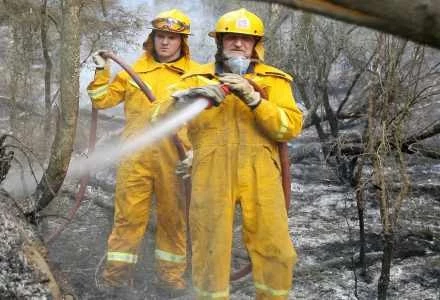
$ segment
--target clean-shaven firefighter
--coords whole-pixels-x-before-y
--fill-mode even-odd
[[[138,259],[138,250],[149,220],[149,213],[153,194],[156,194],[157,210],[157,223],[155,256],[157,276],[160,283],[171,289],[178,291],[184,290],[186,284],[183,276],[186,268],[186,238],[183,199],[184,195],[175,172],[179,159],[175,145],[168,138],[155,145],[127,156],[120,162],[117,171],[114,223],[108,242],[107,260],[103,274],[104,286],[116,288],[131,288],[133,284],[133,271]],[[174,9],[160,13],[151,23],[152,30],[143,46],[145,53],[131,66],[158,99],[168,94],[167,88],[178,81],[180,76],[199,65],[190,59],[188,37],[190,33],[190,19],[180,10]],[[95,78],[89,85],[87,89],[94,108],[101,109],[113,107],[123,102],[126,122],[122,138],[126,140],[136,135],[146,124],[139,120],[152,108],[152,104],[136,84],[125,71],[120,72],[110,83],[110,74],[109,65],[101,50],[93,55],[96,66]],[[184,129],[177,134],[187,150],[190,147]]]

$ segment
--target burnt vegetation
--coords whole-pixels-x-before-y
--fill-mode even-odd
[[[440,280],[440,162],[440,54],[439,50],[417,43],[422,42],[439,47],[433,36],[416,35],[417,32],[393,32],[389,29],[391,10],[372,9],[372,18],[362,19],[357,23],[401,35],[399,37],[289,9],[279,3],[332,16],[333,10],[323,12],[307,5],[308,1],[198,1],[200,9],[210,19],[203,22],[195,11],[190,14],[196,27],[207,29],[225,11],[244,6],[261,16],[266,24],[266,61],[294,75],[293,90],[305,114],[304,131],[300,138],[289,143],[293,193],[289,221],[291,233],[300,256],[292,299],[334,295],[343,299],[347,295],[360,299],[413,299],[418,295],[427,299],[438,299]],[[2,0],[0,4],[0,69],[5,79],[0,82],[0,188],[0,298],[60,297],[64,294],[82,298],[100,295],[95,289],[112,215],[114,172],[112,168],[100,171],[92,176],[75,220],[70,213],[78,186],[78,179],[68,177],[70,159],[87,151],[90,113],[87,108],[80,109],[80,71],[88,68],[89,57],[95,50],[105,48],[117,49],[123,44],[135,44],[134,32],[144,31],[148,13],[128,11],[116,0],[88,1],[52,1]],[[122,119],[108,114],[99,114],[98,147],[105,147],[119,137]],[[237,298],[255,295],[249,282],[233,283],[232,296]],[[192,49],[197,57],[208,58],[206,38],[201,36],[194,39]],[[138,281],[153,298],[155,293],[147,289],[152,270],[140,266]],[[233,248],[239,254],[232,264],[241,266],[247,259],[238,234]],[[169,1],[156,1],[155,11],[174,5]],[[63,225],[63,232],[49,243],[43,243]],[[349,10],[337,18],[355,23]],[[155,242],[146,237],[145,246],[147,252]],[[404,22],[405,18],[398,14],[393,22]],[[184,10],[188,2],[178,1],[177,5]],[[432,3],[431,14],[437,13],[438,7]],[[378,6],[392,1],[374,1]],[[368,14],[368,9],[362,6],[359,11]],[[370,24],[381,17],[386,21]],[[154,232],[154,219],[148,231]],[[404,39],[416,36],[415,42]],[[150,262],[146,253],[143,261]]]

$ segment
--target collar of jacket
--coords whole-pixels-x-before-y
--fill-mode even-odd
[[[255,74],[263,76],[269,76],[281,78],[286,80],[290,82],[293,80],[292,76],[272,66],[261,63],[257,63],[255,66],[254,71]]]
[[[199,65],[199,66],[188,72],[180,78],[184,79],[187,78],[194,76],[204,76],[210,78],[214,78],[215,76],[215,64],[213,63],[209,63],[207,64]]]
[[[256,63],[253,72],[248,74],[253,74],[263,76],[270,76],[275,77],[282,78],[288,81],[292,81],[292,77],[288,74],[274,67],[261,63]],[[216,63],[208,63],[200,66],[196,68],[182,76],[182,79],[188,78],[194,76],[204,76],[210,79],[215,78],[216,68]]]
[[[133,65],[133,70],[138,73],[148,73],[160,68],[165,67],[179,74],[183,74],[187,68],[188,62],[188,58],[184,56],[177,60],[169,63],[161,63],[156,61],[153,56],[146,52],[145,51]]]

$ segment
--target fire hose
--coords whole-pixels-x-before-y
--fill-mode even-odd
[[[81,176],[80,182],[80,186],[78,191],[75,195],[75,203],[69,213],[67,217],[67,221],[62,225],[51,235],[49,237],[46,241],[46,243],[50,243],[52,241],[61,234],[61,233],[66,227],[74,218],[82,203],[84,196],[89,180],[89,174]],[[92,153],[94,150],[96,142],[96,138],[97,124],[98,113],[97,109],[92,108],[91,126],[88,145],[88,154]]]

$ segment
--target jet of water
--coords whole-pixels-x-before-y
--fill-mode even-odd
[[[133,153],[140,149],[148,146],[159,140],[172,134],[180,127],[203,111],[209,105],[209,101],[204,98],[199,98],[185,107],[168,115],[162,119],[154,123],[141,134],[125,142],[107,149],[97,150],[86,158],[80,158],[71,162],[70,176],[79,177],[109,166],[115,163],[122,157],[128,154]]]

